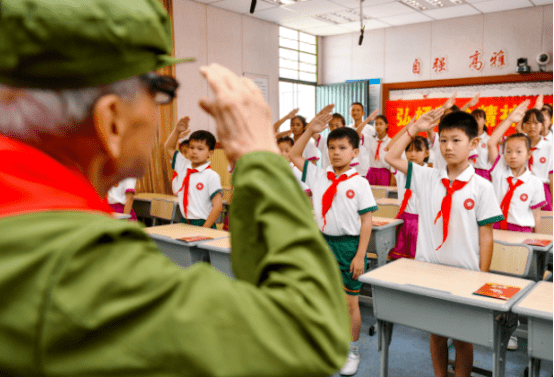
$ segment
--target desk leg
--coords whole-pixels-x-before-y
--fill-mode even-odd
[[[394,247],[396,235],[396,227],[389,227],[389,228],[375,232],[375,243],[376,251],[378,258],[378,267],[385,265],[387,260],[388,252]]]
[[[518,317],[515,313],[503,313],[495,312],[493,350],[493,377],[504,377],[505,373],[506,354],[508,341],[517,327]]]
[[[378,350],[380,353],[380,377],[388,377],[388,358],[389,348],[391,341],[393,327],[393,323],[388,322],[381,320],[377,320],[378,330]]]
[[[529,357],[529,377],[539,377],[540,373],[540,359]]]

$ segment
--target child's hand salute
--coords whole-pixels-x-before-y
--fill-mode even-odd
[[[334,104],[331,104],[324,107],[310,122],[307,126],[307,130],[313,134],[322,132],[324,130],[328,127],[328,123],[332,120],[332,116],[330,113],[334,107]]]
[[[446,109],[442,108],[438,108],[430,111],[424,114],[414,123],[414,127],[417,131],[413,134],[409,133],[411,137],[420,132],[425,132],[433,128],[440,119]]]
[[[190,117],[186,116],[182,118],[181,118],[176,125],[176,128],[179,133],[179,134],[178,138],[181,139],[186,136],[190,133],[189,126]]]

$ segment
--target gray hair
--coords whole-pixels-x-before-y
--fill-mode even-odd
[[[40,135],[49,135],[59,137],[67,136],[80,132],[80,126],[90,119],[93,107],[97,100],[104,95],[112,93],[117,95],[126,101],[132,101],[136,96],[139,90],[143,85],[138,77],[134,77],[116,82],[108,85],[74,89],[52,90],[9,87],[0,83],[0,133],[24,141],[37,141]]]

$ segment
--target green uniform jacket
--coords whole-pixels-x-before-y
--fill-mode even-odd
[[[35,376],[303,376],[332,374],[343,365],[350,340],[349,318],[338,266],[312,218],[309,201],[298,185],[288,165],[282,157],[268,152],[258,152],[243,156],[238,162],[232,179],[235,189],[231,210],[232,238],[232,266],[237,279],[233,281],[203,262],[183,270],[161,254],[139,225],[93,213],[73,211],[51,211],[0,218],[0,375]]]

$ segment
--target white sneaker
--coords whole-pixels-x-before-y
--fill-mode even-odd
[[[509,350],[517,350],[518,348],[518,338],[514,336],[511,336],[507,346],[508,351]]]
[[[346,362],[342,369],[340,370],[340,374],[344,376],[349,376],[353,375],[357,372],[360,361],[360,359],[359,355],[357,351],[353,351],[351,350],[348,355],[347,358]]]

